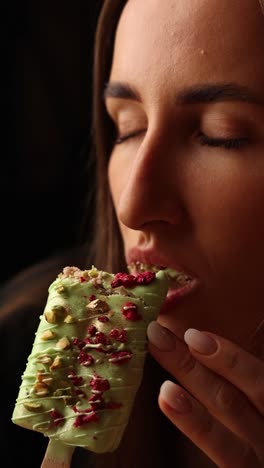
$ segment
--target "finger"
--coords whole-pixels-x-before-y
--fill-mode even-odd
[[[161,386],[159,398],[159,405],[162,411],[181,432],[182,432],[218,466],[225,467],[232,467],[257,468],[261,466],[255,454],[248,445],[244,443],[236,436],[213,418],[207,410],[179,386],[169,381],[165,381]]]
[[[197,359],[207,367],[226,378],[244,393],[256,407],[261,414],[264,415],[264,362],[244,350],[231,342],[221,337],[211,333],[204,333],[194,329],[188,329],[185,333],[184,339],[189,346],[192,353]]]
[[[263,418],[251,404],[246,396],[225,379],[204,366],[193,357],[185,343],[178,339],[168,330],[163,328],[156,322],[152,323],[148,330],[148,335],[150,342],[150,350],[153,355],[160,364],[164,368],[189,390],[192,395],[203,404],[214,417],[240,437],[249,442],[252,447],[259,453],[263,453],[264,441]],[[165,349],[165,352],[161,352],[160,349]]]

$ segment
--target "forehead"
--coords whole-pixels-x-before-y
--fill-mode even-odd
[[[209,81],[238,81],[242,84],[253,87],[264,95],[264,51],[263,47],[264,35],[264,17],[261,12],[258,0],[220,0],[168,0],[164,1],[156,0],[129,0],[124,9],[118,25],[116,37],[111,75],[111,79],[121,81],[131,81],[141,89],[155,87],[168,87],[171,81],[179,81],[183,85]]]

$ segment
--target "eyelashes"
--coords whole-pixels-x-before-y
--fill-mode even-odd
[[[243,137],[239,138],[231,138],[227,139],[221,138],[213,138],[208,136],[202,132],[199,132],[198,137],[201,145],[204,146],[217,147],[221,147],[227,150],[238,150],[242,148],[249,142],[247,138]]]
[[[249,142],[248,138],[244,137],[236,138],[213,138],[209,136],[202,132],[199,132],[197,136],[199,141],[200,145],[215,148],[222,148],[228,150],[239,150],[246,146]],[[115,142],[116,145],[119,145],[127,141],[137,137],[146,132],[145,128],[144,130],[139,130],[135,131],[122,135],[118,136]]]
[[[138,130],[122,135],[118,136],[115,142],[116,145],[121,144],[127,140],[134,138],[144,133],[145,133],[146,130]]]

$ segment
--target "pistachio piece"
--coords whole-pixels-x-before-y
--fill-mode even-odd
[[[56,288],[56,292],[59,294],[63,294],[67,292],[67,289],[62,285],[61,285]]]
[[[40,338],[43,340],[50,340],[56,338],[56,333],[51,330],[47,330],[43,332]]]
[[[71,343],[68,337],[66,336],[62,337],[56,344],[56,348],[60,350],[66,350],[70,348],[71,344]]]
[[[36,382],[33,389],[35,394],[42,397],[47,396],[49,393],[49,389],[48,385],[43,382]]]
[[[71,315],[67,315],[65,319],[64,318],[64,323],[69,324],[74,323],[78,320],[76,318]]]
[[[54,324],[59,322],[65,319],[66,315],[67,315],[67,311],[65,307],[61,305],[55,305],[49,310],[45,311],[44,315],[47,321],[50,323]]]
[[[41,411],[43,407],[43,405],[39,403],[29,402],[24,402],[23,405],[25,408],[26,409],[31,412],[36,413]]]
[[[39,362],[43,364],[51,364],[52,360],[52,359],[50,356],[46,355],[41,355],[43,356],[39,356],[37,359],[37,362]]]
[[[62,367],[62,358],[61,360],[60,356],[56,356],[53,362],[50,367],[51,372],[52,371]]]
[[[90,310],[100,310],[100,312],[105,313],[109,311],[109,307],[108,305],[105,301],[98,299],[96,299],[92,301],[85,307]]]

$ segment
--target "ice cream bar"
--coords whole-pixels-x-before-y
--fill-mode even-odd
[[[127,425],[136,394],[141,382],[147,348],[146,329],[149,322],[156,319],[168,290],[168,278],[164,271],[153,272],[147,271],[133,275],[125,273],[114,274],[101,271],[94,267],[88,270],[72,267],[65,267],[50,286],[47,302],[36,333],[31,353],[26,364],[12,418],[14,423],[28,429],[41,432],[50,439],[67,446],[80,447],[98,453],[111,452],[117,448]]]

